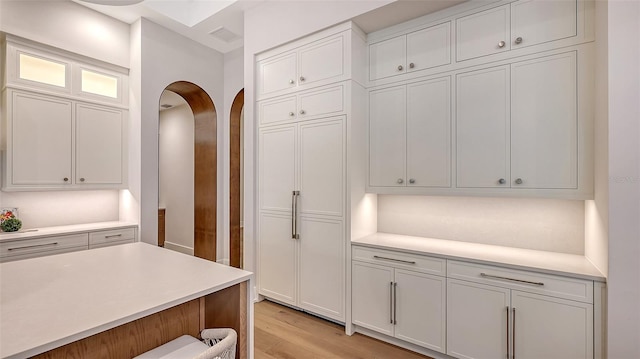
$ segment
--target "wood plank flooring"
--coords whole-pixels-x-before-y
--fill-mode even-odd
[[[430,358],[356,333],[352,336],[346,336],[343,326],[265,300],[255,304],[255,359],[262,359],[424,359]]]

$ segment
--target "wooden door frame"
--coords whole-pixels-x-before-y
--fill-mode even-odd
[[[235,97],[231,107],[230,118],[230,194],[230,203],[229,207],[230,215],[229,223],[230,229],[230,265],[239,268],[243,267],[242,254],[241,214],[240,211],[241,206],[240,201],[240,176],[241,156],[242,150],[240,145],[241,141],[241,116],[244,105],[244,88]]]
[[[171,91],[179,95],[187,102],[193,113],[194,119],[194,255],[198,257],[213,261],[217,261],[216,221],[217,223],[217,115],[214,103],[208,94],[200,87],[190,82],[184,81],[178,81],[167,86],[165,90]]]

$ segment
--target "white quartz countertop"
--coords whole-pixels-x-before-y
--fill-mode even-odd
[[[133,227],[137,227],[136,223],[116,221],[112,221],[110,222],[102,222],[83,224],[50,227],[34,228],[26,228],[16,232],[0,232],[0,242],[7,241],[44,237],[77,233],[85,232]]]
[[[396,250],[405,252],[478,263],[495,265],[509,268],[529,270],[544,273],[559,275],[604,282],[606,278],[585,256],[491,245],[466,242],[418,237],[384,233],[377,233],[356,240],[352,240],[351,244],[377,248]]]
[[[22,358],[35,355],[214,292],[253,278],[253,273],[139,242],[85,251],[54,255],[0,264],[0,358]]]

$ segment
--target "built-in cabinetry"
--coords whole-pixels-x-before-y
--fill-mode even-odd
[[[127,150],[126,127],[128,113],[126,107],[126,74],[109,69],[89,65],[84,59],[74,58],[72,54],[59,55],[56,49],[41,49],[35,44],[7,35],[6,48],[6,78],[3,89],[4,114],[2,124],[3,175],[2,190],[51,190],[121,188],[126,186]]]
[[[0,262],[5,262],[83,250],[136,242],[137,238],[137,225],[112,223],[103,224],[97,223],[95,224],[79,225],[59,227],[41,228],[31,232],[5,233],[0,234]]]

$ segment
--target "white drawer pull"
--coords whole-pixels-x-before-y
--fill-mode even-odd
[[[8,248],[8,251],[17,250],[19,250],[33,248],[48,246],[53,246],[58,245],[58,242],[52,242],[54,243],[50,243],[35,245],[24,246],[20,247]]]
[[[489,275],[485,273],[480,273],[481,277],[498,279],[503,280],[512,281],[530,284],[539,286],[543,286],[545,284],[542,282],[536,282],[518,279],[511,278],[499,276],[491,275]]]
[[[109,238],[120,237],[123,235],[121,234],[117,234],[115,235],[106,235],[105,238]]]
[[[409,261],[397,259],[385,257],[381,257],[381,256],[374,255],[373,258],[377,259],[393,261],[405,263],[410,264],[416,264],[416,262],[414,261]]]

